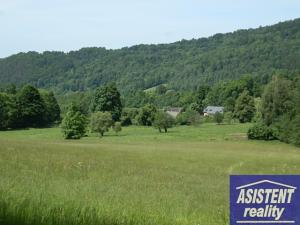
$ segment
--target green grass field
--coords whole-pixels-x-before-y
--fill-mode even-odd
[[[124,225],[154,225],[165,224],[174,225],[178,224],[189,225],[220,225],[229,223],[229,174],[300,174],[300,149],[280,142],[249,141],[244,137],[249,124],[221,125],[203,124],[198,127],[177,127],[170,129],[170,133],[160,133],[152,128],[134,127],[124,128],[118,136],[111,132],[101,139],[94,135],[78,140],[63,140],[59,128],[25,130],[0,132],[0,225],[6,225]]]

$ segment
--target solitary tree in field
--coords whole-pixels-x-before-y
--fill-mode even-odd
[[[174,124],[175,122],[173,118],[168,114],[164,112],[160,111],[159,111],[155,114],[154,123],[153,121],[153,125],[156,129],[157,127],[160,133],[162,130],[162,128],[165,132],[166,133],[168,128],[171,128]]]
[[[114,121],[118,121],[120,119],[122,111],[122,105],[121,101],[120,94],[115,84],[110,84],[96,89],[95,93],[92,99],[91,106],[91,111],[94,112],[100,111],[101,112],[110,112]]]
[[[84,135],[86,131],[86,118],[73,103],[71,105],[62,122],[61,126],[63,134],[66,140],[67,139],[79,139],[84,136]]]
[[[251,96],[249,94],[247,90],[244,90],[238,98],[237,97],[235,108],[234,115],[241,123],[250,122],[252,119],[255,113],[256,109],[255,110],[254,98]]]
[[[92,114],[90,120],[90,126],[91,132],[99,133],[102,137],[106,131],[107,132],[108,132],[110,127],[114,124],[111,113],[107,112],[96,112]]]

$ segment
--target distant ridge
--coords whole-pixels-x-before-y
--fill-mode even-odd
[[[14,83],[19,86],[26,83],[30,83],[40,88],[52,89],[58,93],[88,90],[112,81],[116,82],[124,94],[134,90],[145,89],[162,84],[166,84],[171,88],[182,90],[194,88],[202,84],[212,84],[222,80],[236,79],[247,74],[262,80],[275,73],[299,74],[300,68],[300,18],[290,21],[282,22],[271,26],[261,27],[256,29],[240,30],[230,33],[213,35],[212,37],[181,41],[169,44],[147,45],[138,45],[115,50],[108,50],[104,48],[85,48],[67,53],[59,52],[45,52],[41,54],[35,52],[21,53],[0,60],[0,82],[2,86],[10,83]]]

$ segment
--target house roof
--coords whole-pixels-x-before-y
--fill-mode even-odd
[[[224,111],[224,107],[220,106],[207,106],[203,111],[203,112],[208,113],[213,113],[213,114],[218,112],[222,112]]]
[[[297,189],[297,188],[292,186],[276,182],[268,180],[262,180],[257,182],[256,182],[241,186],[240,186],[236,188],[237,190],[252,186],[257,185],[263,183],[267,183],[274,184],[280,186],[286,187],[292,189]]]

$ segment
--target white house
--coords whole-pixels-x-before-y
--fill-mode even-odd
[[[204,116],[206,116],[213,115],[217,113],[217,112],[222,113],[224,112],[224,107],[220,106],[208,106],[203,110]]]

